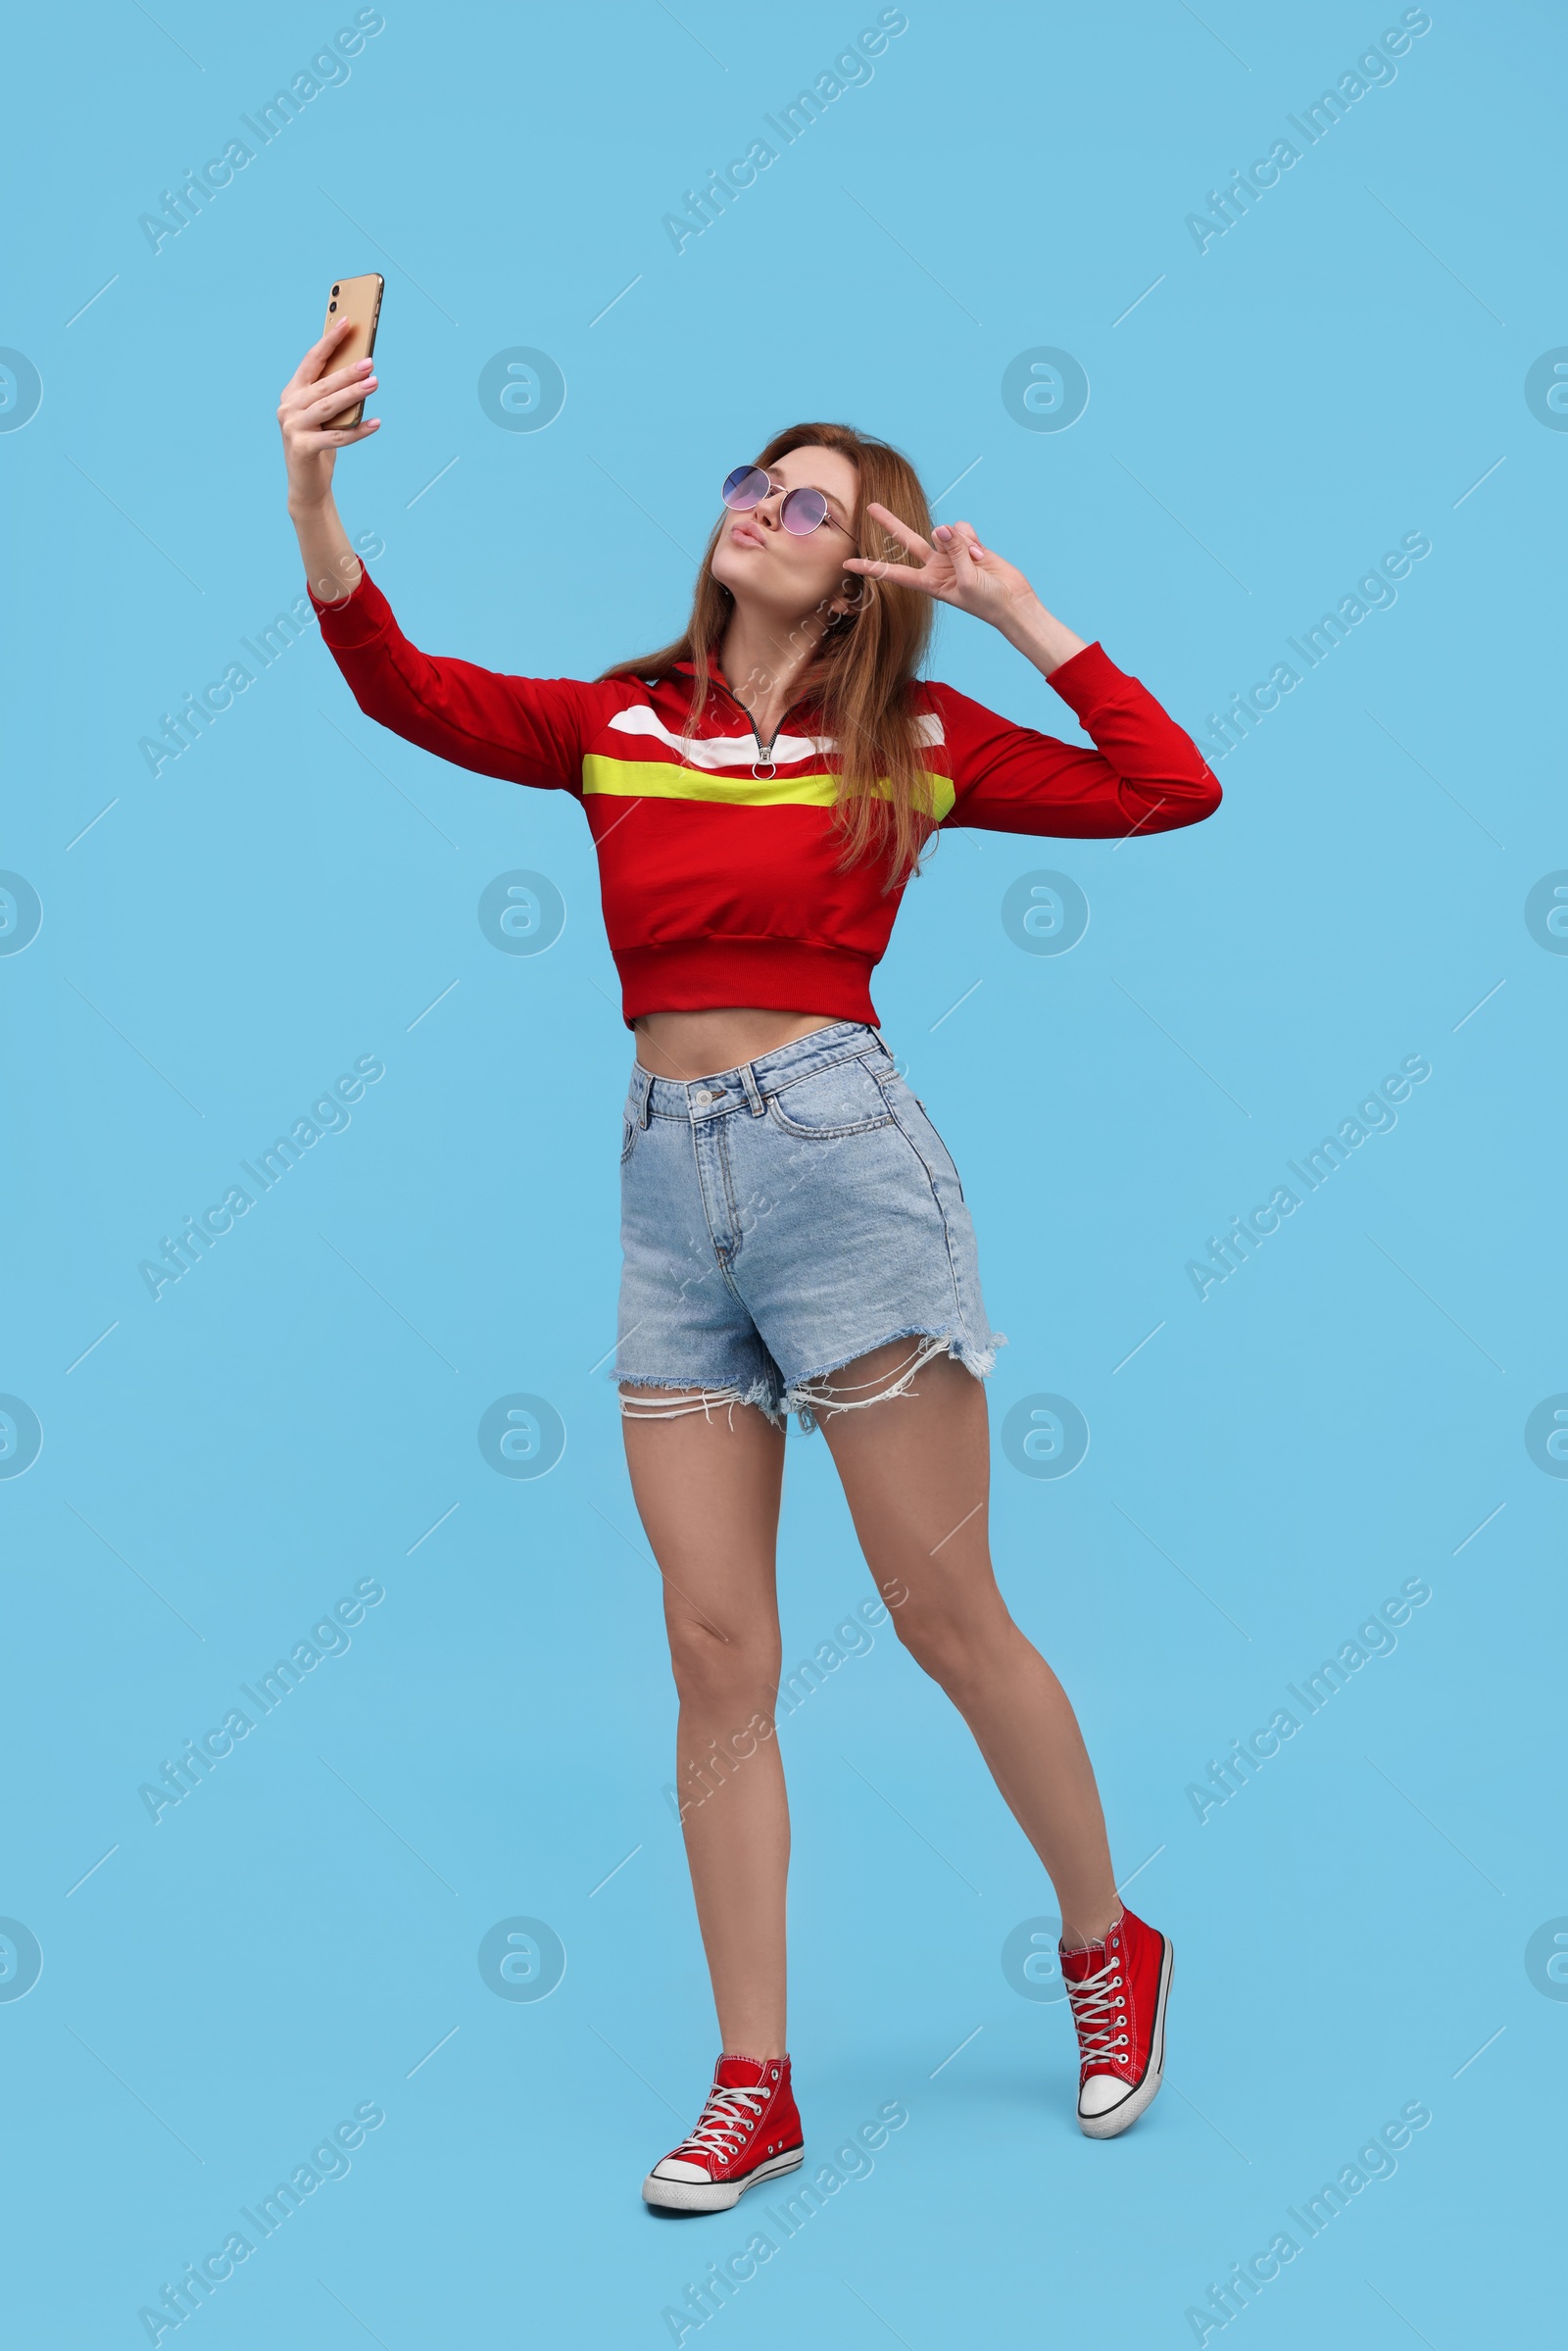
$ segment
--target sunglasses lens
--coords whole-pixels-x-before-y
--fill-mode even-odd
[[[768,493],[769,481],[766,471],[752,465],[742,465],[731,471],[723,483],[721,494],[724,505],[735,513],[754,510]]]
[[[789,492],[780,504],[780,519],[785,529],[793,535],[801,536],[808,535],[821,525],[827,516],[827,505],[822,493],[813,488],[799,488]]]

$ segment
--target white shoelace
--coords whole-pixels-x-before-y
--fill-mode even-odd
[[[1112,1996],[1112,1986],[1120,1965],[1116,1960],[1108,1960],[1101,1970],[1079,1981],[1068,1980],[1067,1987],[1085,2064],[1114,2063],[1119,2048],[1127,2046],[1125,2006],[1118,2007]]]
[[[714,2086],[710,2093],[698,2126],[681,2145],[727,2156],[736,2151],[744,2141],[750,2128],[763,2110],[767,2095],[760,2089]],[[725,2143],[732,2138],[734,2147]]]

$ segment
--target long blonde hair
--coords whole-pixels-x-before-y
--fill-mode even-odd
[[[850,612],[823,618],[821,637],[799,681],[800,698],[813,701],[841,760],[836,815],[845,833],[845,867],[876,851],[887,850],[889,891],[915,869],[935,822],[911,685],[929,644],[934,614],[927,596],[847,573],[838,594],[854,596]],[[774,434],[755,462],[769,470],[787,452],[816,446],[841,454],[858,469],[858,493],[851,527],[856,554],[875,561],[908,562],[903,550],[865,514],[869,504],[878,502],[920,535],[930,537],[931,519],[922,486],[911,463],[894,447],[841,424],[807,421]],[[690,616],[683,636],[652,654],[619,663],[603,673],[606,680],[655,679],[689,661],[697,672],[686,733],[693,733],[710,691],[710,669],[734,609],[732,593],[712,576],[712,558],[728,516],[719,515],[699,569]]]

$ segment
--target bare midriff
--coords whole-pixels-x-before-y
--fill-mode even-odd
[[[638,1062],[654,1076],[686,1082],[733,1069],[832,1023],[832,1016],[759,1008],[726,1007],[700,1011],[672,1011],[642,1015],[634,1024]]]

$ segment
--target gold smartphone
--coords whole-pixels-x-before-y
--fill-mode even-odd
[[[384,284],[383,275],[371,273],[335,281],[330,290],[325,324],[328,329],[347,317],[353,325],[330,360],[330,370],[335,371],[373,355]],[[331,419],[335,428],[347,428],[358,424],[364,416],[364,400]]]

